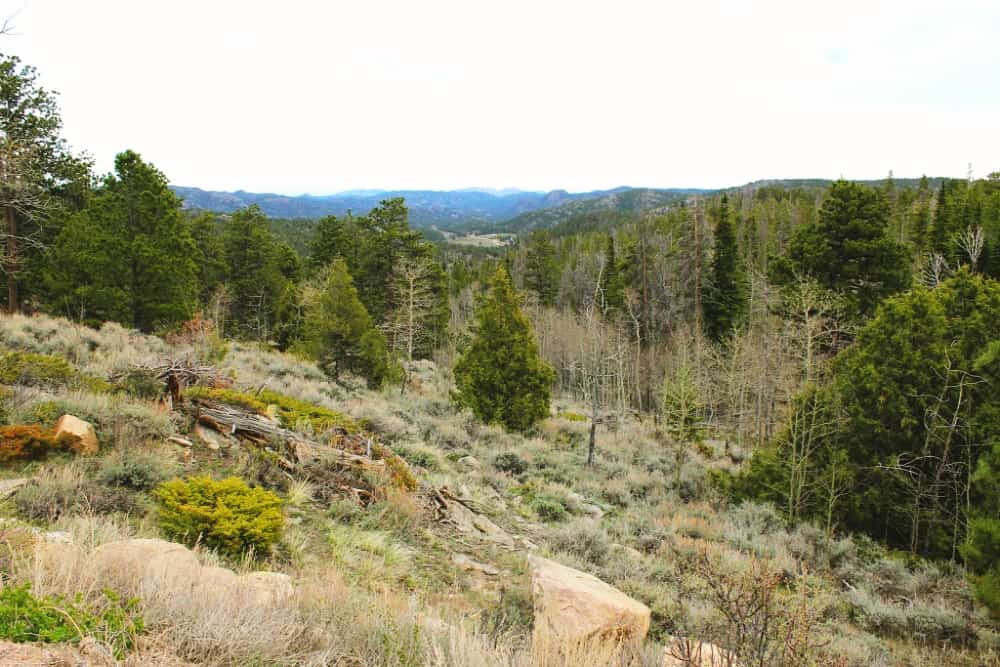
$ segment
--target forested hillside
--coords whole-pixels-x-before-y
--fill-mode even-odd
[[[63,141],[59,108],[35,70],[9,55],[0,57],[0,204],[4,214],[4,315],[0,320],[0,508],[7,550],[0,557],[0,640],[20,645],[54,644],[95,665],[98,653],[129,664],[288,665],[700,665],[702,647],[726,666],[991,665],[1000,647],[1000,171],[981,178],[767,181],[717,191],[629,189],[600,193],[354,193],[338,199],[221,197],[172,187],[151,156],[124,149],[104,176]],[[429,242],[417,227],[447,221],[489,223],[518,235],[511,245],[489,251]],[[567,620],[566,607],[599,616],[593,627]]]

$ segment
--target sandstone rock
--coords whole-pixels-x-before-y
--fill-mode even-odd
[[[467,571],[478,572],[490,576],[495,576],[500,574],[500,570],[491,565],[478,562],[469,557],[464,554],[459,553],[455,553],[452,557],[453,562],[459,567]]]
[[[508,547],[516,547],[515,541],[513,537],[487,517],[473,511],[461,503],[447,498],[446,505],[448,515],[452,522],[461,532],[466,533],[484,540]]]
[[[224,446],[229,446],[223,440],[221,435],[214,431],[198,423],[194,428],[194,433],[198,440],[202,443],[209,449],[213,451],[218,451]]]
[[[54,429],[56,436],[66,433],[80,437],[80,448],[78,453],[82,455],[93,455],[98,453],[99,449],[99,445],[95,430],[93,425],[72,415],[64,414],[58,420],[55,425]]]
[[[201,567],[195,554],[183,545],[158,539],[135,538],[107,543],[95,549],[91,557],[91,568],[100,579],[116,589],[136,591],[141,588],[191,588],[199,578]]]
[[[21,666],[26,667],[96,667],[107,663],[94,661],[85,657],[74,647],[63,645],[41,645],[0,641],[0,665],[7,667]]]
[[[649,630],[650,610],[646,606],[593,576],[550,560],[529,554],[528,561],[531,574],[535,615],[535,632],[553,634],[569,641],[578,641],[599,637],[617,638],[641,641]]]
[[[713,644],[690,639],[672,637],[664,650],[664,656],[663,667],[742,667],[732,653]]]

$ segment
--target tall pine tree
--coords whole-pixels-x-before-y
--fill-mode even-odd
[[[731,334],[744,318],[748,302],[748,288],[746,274],[733,225],[731,221],[727,194],[722,194],[717,223],[715,230],[714,253],[710,268],[710,274],[704,291],[703,302],[706,332],[714,340],[719,341]]]
[[[540,303],[545,306],[554,306],[558,295],[558,274],[556,264],[556,253],[549,231],[539,230],[532,233],[529,239],[525,262],[524,286],[538,297]]]

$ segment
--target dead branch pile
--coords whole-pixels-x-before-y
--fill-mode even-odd
[[[167,359],[162,363],[153,365],[141,364],[134,364],[125,369],[114,374],[110,378],[112,382],[118,382],[132,374],[138,372],[144,373],[164,382],[167,390],[166,394],[173,404],[177,404],[184,388],[197,385],[218,388],[226,388],[232,386],[233,380],[221,374],[214,366],[200,365],[189,359]]]

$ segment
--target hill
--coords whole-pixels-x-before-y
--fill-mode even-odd
[[[611,190],[576,193],[559,190],[548,192],[472,189],[445,191],[415,190],[359,190],[320,196],[308,195],[294,196],[266,193],[208,191],[192,187],[172,186],[173,191],[182,198],[186,209],[211,211],[227,213],[255,204],[269,217],[286,219],[303,218],[317,218],[329,215],[342,215],[350,211],[362,214],[377,206],[382,200],[403,196],[409,209],[409,221],[413,226],[452,228],[465,225],[481,226],[498,223],[532,211],[558,207],[570,202],[611,197],[634,190],[622,187]]]

